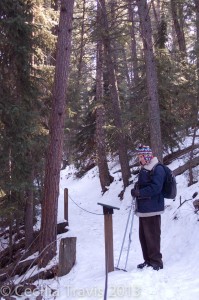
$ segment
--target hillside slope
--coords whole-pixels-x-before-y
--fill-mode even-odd
[[[136,268],[137,264],[143,261],[141,250],[138,238],[138,217],[134,218],[131,246],[127,268],[128,272],[116,271],[109,273],[108,294],[108,299],[130,299],[134,298],[152,300],[160,299],[167,300],[197,300],[199,295],[199,215],[194,213],[192,196],[194,192],[199,192],[199,184],[197,183],[188,188],[185,175],[177,176],[178,190],[178,194],[174,203],[172,200],[166,200],[166,207],[165,212],[162,216],[162,250],[164,265],[164,269],[157,272],[148,267],[141,271]],[[66,298],[71,299],[103,299],[104,284],[105,278],[104,235],[104,225],[103,215],[95,215],[102,214],[102,207],[96,204],[99,202],[108,203],[119,207],[121,210],[115,210],[113,217],[114,245],[114,249],[115,267],[117,264],[122,240],[132,199],[130,193],[131,185],[126,189],[123,201],[119,200],[118,195],[122,189],[122,183],[120,179],[120,173],[114,173],[115,180],[111,185],[108,192],[103,196],[101,194],[97,168],[92,169],[81,179],[75,179],[73,176],[74,169],[70,165],[67,169],[61,172],[59,208],[59,220],[63,220],[63,191],[66,186],[69,190],[69,231],[63,236],[77,236],[77,259],[76,264],[72,271],[67,275],[59,279],[59,283],[51,281],[51,286],[58,290],[58,295],[57,299],[61,300]],[[124,249],[124,255],[121,261],[120,267],[124,267],[124,263],[128,242],[127,240]],[[111,163],[110,167],[112,175],[118,167],[117,164]],[[171,169],[174,169],[183,162],[179,160],[172,163]],[[177,209],[180,203],[180,196],[182,203],[185,199],[190,200],[183,204],[181,208]],[[93,214],[89,213],[85,210],[95,213]]]

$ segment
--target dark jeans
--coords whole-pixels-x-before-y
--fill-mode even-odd
[[[144,260],[154,266],[158,265],[159,266],[163,266],[162,258],[162,254],[160,252],[160,247],[161,227],[161,218],[160,214],[155,216],[149,217],[139,217],[139,236]]]

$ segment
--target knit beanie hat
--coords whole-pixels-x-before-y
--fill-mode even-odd
[[[139,144],[137,148],[136,149],[137,154],[139,155],[143,155],[144,158],[147,164],[149,164],[152,158],[153,158],[153,154],[151,149],[150,147],[145,145]]]

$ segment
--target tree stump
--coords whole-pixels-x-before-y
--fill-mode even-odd
[[[68,274],[74,265],[76,261],[76,237],[69,237],[61,239],[59,251],[59,259],[58,272],[58,276],[62,276]]]

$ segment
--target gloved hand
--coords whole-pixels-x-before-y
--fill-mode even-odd
[[[139,189],[137,189],[133,188],[131,191],[132,198],[133,197],[139,197]]]

